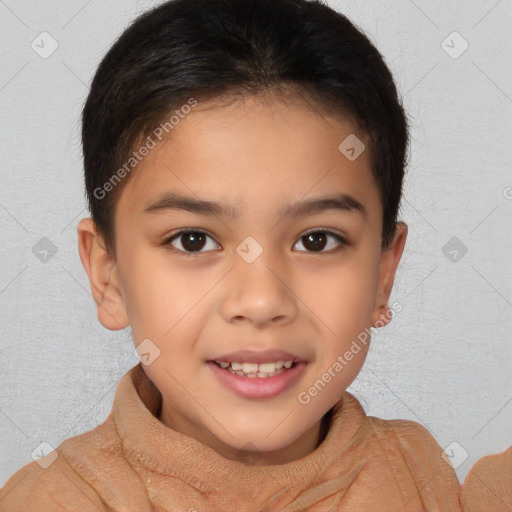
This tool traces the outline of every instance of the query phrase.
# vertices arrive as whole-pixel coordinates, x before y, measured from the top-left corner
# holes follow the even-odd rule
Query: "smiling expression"
[[[112,330],[130,325],[136,345],[149,338],[161,354],[144,370],[162,394],[163,401],[160,419],[165,425],[198,440],[229,458],[236,458],[249,445],[263,454],[259,464],[286,463],[308,454],[318,445],[321,418],[340,398],[362,367],[368,349],[361,350],[307,406],[298,402],[298,395],[312,385],[349,347],[354,339],[383,315],[405,239],[404,233],[394,248],[381,253],[382,206],[371,170],[368,149],[352,162],[337,147],[352,133],[364,142],[365,138],[347,118],[324,116],[300,102],[276,97],[266,102],[254,95],[227,105],[213,102],[200,104],[138,164],[115,206],[116,259],[108,258],[86,218],[79,227],[80,251],[96,298],[104,305],[97,310],[102,324]],[[271,362],[290,358],[304,361],[271,377],[238,376],[219,366],[219,362],[249,362],[268,349],[284,351],[259,358]]]

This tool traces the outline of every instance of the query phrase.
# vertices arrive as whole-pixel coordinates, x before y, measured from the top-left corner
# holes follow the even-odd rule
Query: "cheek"
[[[179,284],[173,283],[174,274],[168,271],[159,259],[151,258],[142,251],[132,251],[129,260],[119,262],[119,266],[122,280],[125,305],[131,328],[135,338],[157,337],[162,335],[172,324],[172,316],[176,310],[176,298],[180,295]],[[162,324],[167,324],[167,328]]]
[[[351,261],[333,268],[329,271],[308,272],[304,274],[299,294],[299,298],[314,311],[320,320],[334,332],[337,338],[341,335],[345,338],[349,334],[357,334],[363,328],[370,324],[372,317],[373,306],[377,282],[375,270],[368,263],[354,257]]]
[[[191,267],[187,269],[182,266],[172,265],[169,258],[164,254],[159,255],[145,253],[141,250],[140,254],[132,254],[129,267],[125,267],[123,274],[123,288],[125,292],[125,302],[132,331],[135,339],[148,337],[157,340],[165,340],[181,332],[184,327],[190,330],[197,320],[196,316],[204,307],[206,301],[202,300],[215,281],[214,277],[211,272],[207,274]]]

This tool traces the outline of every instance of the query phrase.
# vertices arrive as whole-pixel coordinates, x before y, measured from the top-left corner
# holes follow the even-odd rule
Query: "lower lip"
[[[306,362],[299,362],[293,367],[277,375],[270,377],[246,377],[231,373],[229,370],[223,369],[215,363],[211,361],[207,361],[207,366],[209,366],[222,384],[241,397],[254,399],[263,398],[273,398],[292,386],[302,375],[307,364]]]

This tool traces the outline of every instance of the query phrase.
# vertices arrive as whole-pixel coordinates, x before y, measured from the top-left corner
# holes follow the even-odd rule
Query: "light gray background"
[[[512,97],[510,28],[512,17],[511,1],[351,1],[329,1],[370,35],[392,68],[412,122],[412,147],[401,218],[409,224],[409,235],[391,299],[401,302],[404,309],[375,338],[365,367],[350,389],[361,399],[368,413],[380,417],[410,419],[425,424],[443,448],[455,441],[470,455],[457,469],[460,480],[481,455],[503,451],[511,442],[512,398],[511,358],[512,298],[512,214],[511,129]],[[129,331],[109,332],[98,323],[87,279],[78,257],[76,227],[78,220],[86,216],[79,137],[79,116],[94,71],[109,46],[134,17],[157,2],[129,0],[102,1],[0,0],[1,65],[0,70],[1,154],[0,222],[2,241],[0,248],[0,487],[18,469],[31,461],[31,452],[44,440],[55,448],[65,439],[92,429],[107,418],[119,379],[136,363]],[[458,59],[446,54],[441,43],[456,30],[470,46]],[[58,49],[45,60],[30,47],[46,30],[58,43]],[[467,247],[467,253],[455,263],[442,253],[444,245],[455,236]],[[59,251],[44,264],[31,249],[46,236]],[[462,48],[463,41],[452,36],[446,42],[454,54]]]

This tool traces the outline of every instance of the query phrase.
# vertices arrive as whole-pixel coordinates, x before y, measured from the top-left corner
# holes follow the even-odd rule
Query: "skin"
[[[91,219],[82,219],[78,226],[79,250],[98,309],[98,319],[109,330],[131,327],[135,345],[148,338],[160,349],[160,356],[143,369],[162,394],[163,402],[159,419],[165,425],[207,445],[224,457],[235,460],[258,451],[257,465],[282,464],[302,458],[313,451],[321,441],[321,418],[339,399],[361,369],[367,353],[365,346],[306,406],[298,402],[299,393],[307,390],[349,347],[358,334],[380,322],[387,324],[388,300],[407,236],[407,225],[399,222],[392,245],[381,253],[382,205],[370,168],[368,150],[351,162],[337,148],[350,133],[366,139],[348,119],[329,117],[301,101],[277,96],[269,100],[253,96],[229,103],[201,103],[174,128],[172,136],[165,139],[140,162],[122,192],[115,209],[116,257],[108,253]],[[305,373],[292,387],[272,399],[246,399],[235,394],[219,382],[205,362],[238,349],[280,348],[299,355],[308,361]],[[145,214],[144,209],[170,190],[236,207],[242,212],[238,219],[173,210]],[[336,192],[349,194],[364,205],[367,216],[350,211],[328,210],[300,217],[277,215],[281,206],[301,200],[327,196]],[[209,237],[201,251],[190,256],[181,251],[189,238],[179,237],[165,247],[164,241],[183,227],[206,231]],[[303,234],[315,228],[331,230],[347,238],[346,247],[330,236],[320,252],[312,250]],[[235,250],[247,236],[252,236],[264,250],[254,262],[248,264]]]

